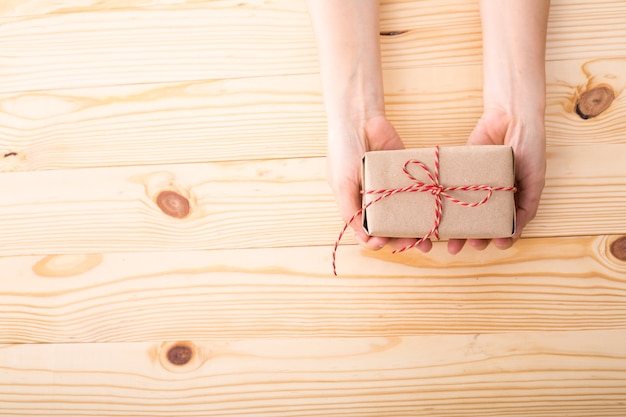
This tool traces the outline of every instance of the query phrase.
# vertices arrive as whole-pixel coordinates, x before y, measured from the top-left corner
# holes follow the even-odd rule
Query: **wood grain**
[[[626,413],[626,185],[625,92],[626,86],[626,2],[552,0],[547,49],[547,127],[549,147],[547,185],[538,216],[512,250],[465,251],[452,257],[439,242],[430,254],[363,251],[348,238],[339,250],[339,279],[331,276],[331,248],[342,225],[324,176],[325,127],[315,46],[305,0],[4,0],[0,2],[0,416],[329,416],[623,417]],[[388,113],[408,146],[463,143],[481,112],[481,41],[477,0],[382,0],[381,31],[403,33],[381,38]],[[575,106],[600,92],[607,98],[599,108],[591,98],[581,119]]]
[[[175,2],[167,1],[100,2],[95,0],[50,2],[42,1],[9,2],[2,8],[5,17],[1,22],[0,42],[3,59],[0,68],[0,93],[51,89],[203,80],[257,76],[316,73],[318,69],[315,46],[304,0],[246,1]],[[383,41],[383,59],[385,69],[476,64],[481,63],[481,36],[477,6],[474,0],[415,0],[408,2],[388,2],[383,5],[381,29],[385,31],[407,31],[401,36],[386,37]],[[573,2],[562,0],[552,3],[547,50],[548,61],[609,58],[626,49],[626,25],[622,19],[626,6],[622,1]]]
[[[43,180],[40,172],[10,172],[1,174],[3,198],[0,202],[0,228],[3,232],[0,248],[0,255],[41,254],[155,250],[182,250],[332,245],[342,224],[324,176],[324,160],[319,158],[243,162],[47,171]],[[626,217],[622,214],[626,203],[626,190],[623,180],[626,176],[626,145],[554,147],[548,154],[547,184],[536,219],[524,230],[527,237],[588,235],[626,233]],[[173,190],[190,204],[189,215],[179,218],[168,216],[157,205],[159,193]]]
[[[322,157],[326,149],[326,126],[318,75],[294,75],[168,84],[146,84],[15,93],[0,96],[0,171],[52,169],[219,161],[274,158]],[[412,70],[390,70],[385,73],[387,112],[408,147],[463,144],[482,112],[480,65],[459,67],[419,68]],[[565,61],[548,64],[547,140],[550,146],[626,143],[622,132],[626,127],[626,101],[622,93],[626,87],[626,58],[588,61]],[[612,89],[616,97],[607,110],[593,119],[583,120],[576,114],[575,105],[579,96],[599,85]]]
[[[211,81],[175,84],[141,84],[124,86],[23,93],[0,96],[0,153],[16,152],[12,158],[0,158],[0,170],[23,170],[125,165],[199,162],[229,160],[321,156],[325,151],[325,119],[317,77],[306,75]]]
[[[262,337],[266,338],[315,336],[334,337],[385,336],[408,336],[420,334],[488,333],[536,331],[613,330],[626,329],[626,263],[610,253],[615,237],[524,239],[510,250],[501,251],[491,247],[482,252],[467,250],[456,256],[448,255],[444,244],[436,244],[432,253],[426,255],[416,252],[394,255],[387,251],[366,253],[356,246],[343,246],[339,253],[339,279],[331,275],[330,248],[320,247],[206,251],[56,255],[0,258],[0,315],[1,343],[130,342],[146,341]]]
[[[89,416],[93,415],[124,416],[134,415],[319,417],[324,416],[517,416],[622,417],[626,411],[626,355],[623,349],[626,331],[598,331],[549,333],[535,332],[488,335],[439,335],[396,337],[323,338],[205,341],[183,342],[196,353],[188,363],[179,367],[168,362],[167,353],[175,343],[32,345],[4,346],[0,348],[0,416]]]

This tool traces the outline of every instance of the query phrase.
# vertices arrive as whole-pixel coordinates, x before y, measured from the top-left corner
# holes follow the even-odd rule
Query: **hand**
[[[329,136],[328,153],[327,161],[328,165],[328,179],[335,196],[342,217],[346,223],[361,207],[362,196],[361,161],[365,152],[372,150],[386,150],[403,149],[404,145],[396,130],[384,116],[374,116],[365,122],[363,128],[344,128],[339,132],[330,132]],[[416,239],[392,239],[381,237],[371,237],[363,230],[361,215],[350,224],[359,243],[368,249],[377,250],[388,244],[394,249],[399,249],[414,243]],[[428,240],[417,245],[419,249],[425,252],[429,251],[433,244]]]
[[[496,109],[490,109],[485,111],[468,139],[468,145],[479,145],[483,144],[508,145],[512,146],[515,156],[515,171],[517,191],[516,196],[516,230],[513,238],[502,238],[494,239],[494,244],[501,249],[508,249],[520,236],[523,229],[534,217],[536,213],[545,181],[546,164],[544,116],[539,113],[528,116],[515,116]],[[458,253],[464,246],[465,240],[454,239],[448,242],[448,251],[453,254]],[[471,246],[479,250],[483,249],[489,244],[490,240],[473,239],[469,240]]]

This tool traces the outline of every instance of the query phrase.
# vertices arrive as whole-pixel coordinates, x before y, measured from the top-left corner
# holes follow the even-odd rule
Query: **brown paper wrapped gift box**
[[[482,145],[478,146],[452,146],[439,148],[439,183],[442,187],[483,185],[494,187],[514,187],[514,155],[510,146]],[[510,191],[494,191],[487,203],[474,207],[466,207],[443,197],[442,217],[438,229],[440,239],[459,238],[482,238],[511,237],[515,229],[515,210],[514,193]],[[373,236],[421,238],[433,228],[435,220],[436,196],[430,191],[418,192],[401,192],[375,202],[364,210],[363,223],[366,231]],[[407,165],[407,170],[415,179],[410,178],[402,169],[406,161],[413,160],[421,162],[434,174],[436,147],[388,151],[375,151],[366,153],[363,159],[363,201],[364,207],[382,194],[367,194],[372,190],[395,189],[413,185],[418,181],[431,185],[432,181],[421,167],[413,163]],[[489,193],[484,190],[472,191],[447,191],[450,196],[468,203],[479,202]]]

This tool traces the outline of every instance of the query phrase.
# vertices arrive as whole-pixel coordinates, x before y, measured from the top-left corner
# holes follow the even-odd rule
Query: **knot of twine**
[[[411,159],[406,161],[403,166],[403,172],[413,183],[405,187],[362,191],[361,194],[366,195],[378,194],[379,196],[362,207],[346,222],[335,243],[332,255],[333,274],[337,277],[336,266],[336,256],[339,243],[349,226],[369,207],[384,199],[399,193],[407,193],[424,192],[431,193],[435,198],[435,217],[432,228],[422,237],[411,244],[393,251],[394,254],[406,251],[417,246],[425,240],[431,237],[439,240],[439,226],[442,220],[443,208],[443,197],[464,207],[476,207],[485,204],[491,197],[494,191],[517,192],[516,187],[497,187],[485,185],[453,186],[442,186],[439,181],[439,147],[435,146],[434,167],[432,172],[420,161]],[[487,195],[481,200],[477,202],[467,202],[456,198],[449,193],[454,191],[486,191]],[[417,165],[425,172],[431,183],[426,183],[419,180],[408,171],[409,165]]]

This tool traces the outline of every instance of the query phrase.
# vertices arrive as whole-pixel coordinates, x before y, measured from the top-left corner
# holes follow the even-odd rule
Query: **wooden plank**
[[[317,67],[316,50],[305,1],[284,0],[277,2],[234,2],[227,0],[219,0],[189,5],[176,3],[157,8],[115,9],[94,11],[88,7],[83,11],[45,14],[40,16],[3,19],[0,37],[3,64],[0,68],[0,92],[29,91],[54,88],[66,88],[163,82],[187,81],[310,72]]]
[[[303,75],[171,84],[139,84],[114,87],[17,93],[0,96],[0,107],[7,110],[0,113],[0,153],[16,153],[10,158],[0,158],[0,170],[52,169],[95,166],[134,165],[313,156],[322,156],[325,151],[325,118],[317,76]]]
[[[4,346],[0,348],[0,416],[89,416],[93,415],[126,416],[134,415],[319,417],[324,416],[517,416],[622,417],[626,411],[626,354],[623,348],[626,337],[626,331],[598,331],[545,333],[537,332],[484,335],[439,335],[383,338],[369,337],[341,339],[259,339],[170,343],[35,345]],[[168,352],[173,350],[175,360],[189,362],[177,366],[168,361]]]
[[[88,0],[79,4],[65,0],[58,2],[35,1],[25,2],[10,1],[2,8],[3,17],[0,38],[2,62],[0,69],[0,93],[160,82],[173,82],[240,77],[313,73],[318,72],[316,52],[305,1],[280,0],[261,2],[254,0],[237,2],[227,1],[179,2],[163,1],[103,2]],[[390,1],[383,5],[381,30],[388,32],[406,32],[401,35],[385,37],[383,41],[383,60],[386,69],[475,64],[481,63],[481,36],[476,2],[472,0],[415,0],[408,2]],[[622,55],[615,51],[626,51],[626,24],[622,17],[626,11],[625,2],[600,0],[574,3],[567,0],[554,0],[552,5],[547,48],[547,60],[608,58]]]
[[[299,1],[272,0],[268,2],[261,0],[242,0],[238,1],[226,0],[109,0],[105,1],[95,0],[56,0],[52,2],[45,0],[4,0],[0,6],[0,17],[28,17],[52,14],[52,15],[78,13],[125,11],[137,11],[154,9],[158,10],[187,9],[197,10],[210,8],[217,9],[234,8],[248,8],[253,10],[269,6],[280,9],[295,9],[302,10],[306,9],[306,3]]]
[[[331,274],[330,247],[316,247],[210,251],[89,254],[0,258],[0,343],[126,342],[261,337],[314,337],[409,336],[418,334],[491,333],[527,331],[626,330],[626,254],[615,251],[616,237],[582,237],[575,238],[524,239],[511,250],[501,251],[491,247],[482,252],[469,249],[455,256],[447,254],[444,244],[436,244],[432,254],[425,255],[415,252],[393,255],[389,251],[365,252],[357,246],[343,246],[339,252],[339,279]]]
[[[321,159],[290,159],[251,162],[110,168],[86,170],[46,171],[45,179],[36,172],[4,173],[1,177],[3,190],[9,197],[0,201],[2,209],[0,228],[3,232],[0,252],[4,254],[65,253],[73,253],[127,250],[237,248],[329,243],[329,231],[334,235],[338,228],[336,210],[324,177],[324,165]]]
[[[0,171],[53,171],[0,173],[0,317],[0,362],[0,415],[392,416],[623,416],[626,411],[626,263],[611,234],[626,233],[624,108],[626,31],[624,2],[553,0],[548,47],[548,183],[538,218],[528,229],[528,236],[603,235],[599,237],[525,239],[509,250],[464,251],[453,258],[440,243],[431,254],[366,252],[354,245],[343,245],[338,256],[341,278],[331,278],[330,250],[341,225],[323,173],[324,126],[314,45],[304,1],[156,0],[3,0],[0,5]],[[383,1],[382,30],[408,32],[382,38],[389,113],[409,145],[463,143],[480,112],[480,40],[476,0]],[[602,84],[610,85],[617,98],[599,117],[581,121],[573,108],[580,93]],[[192,354],[187,365],[173,365],[166,357],[173,345],[179,361]]]
[[[145,84],[18,93],[0,95],[0,171],[179,163],[271,158],[316,157],[325,155],[325,120],[318,75],[295,75],[169,84]],[[387,71],[385,75],[388,114],[409,147],[464,144],[482,110],[480,65],[458,67],[426,68]],[[548,64],[547,140],[550,146],[613,143],[626,144],[626,139],[622,133],[626,126],[626,101],[621,93],[626,89],[626,59],[586,61],[563,61]],[[579,94],[601,84],[610,86],[617,96],[608,109],[597,117],[583,121],[576,113],[575,104]]]
[[[40,254],[157,250],[183,250],[322,245],[332,245],[341,226],[333,198],[324,178],[324,160],[320,158],[242,162],[47,171],[44,176],[41,172],[9,172],[0,174],[3,196],[0,205],[1,255]],[[626,233],[626,217],[622,214],[626,203],[626,188],[623,180],[626,176],[626,145],[611,145],[559,147],[549,150],[547,183],[537,217],[526,229],[526,237],[541,237]]]

